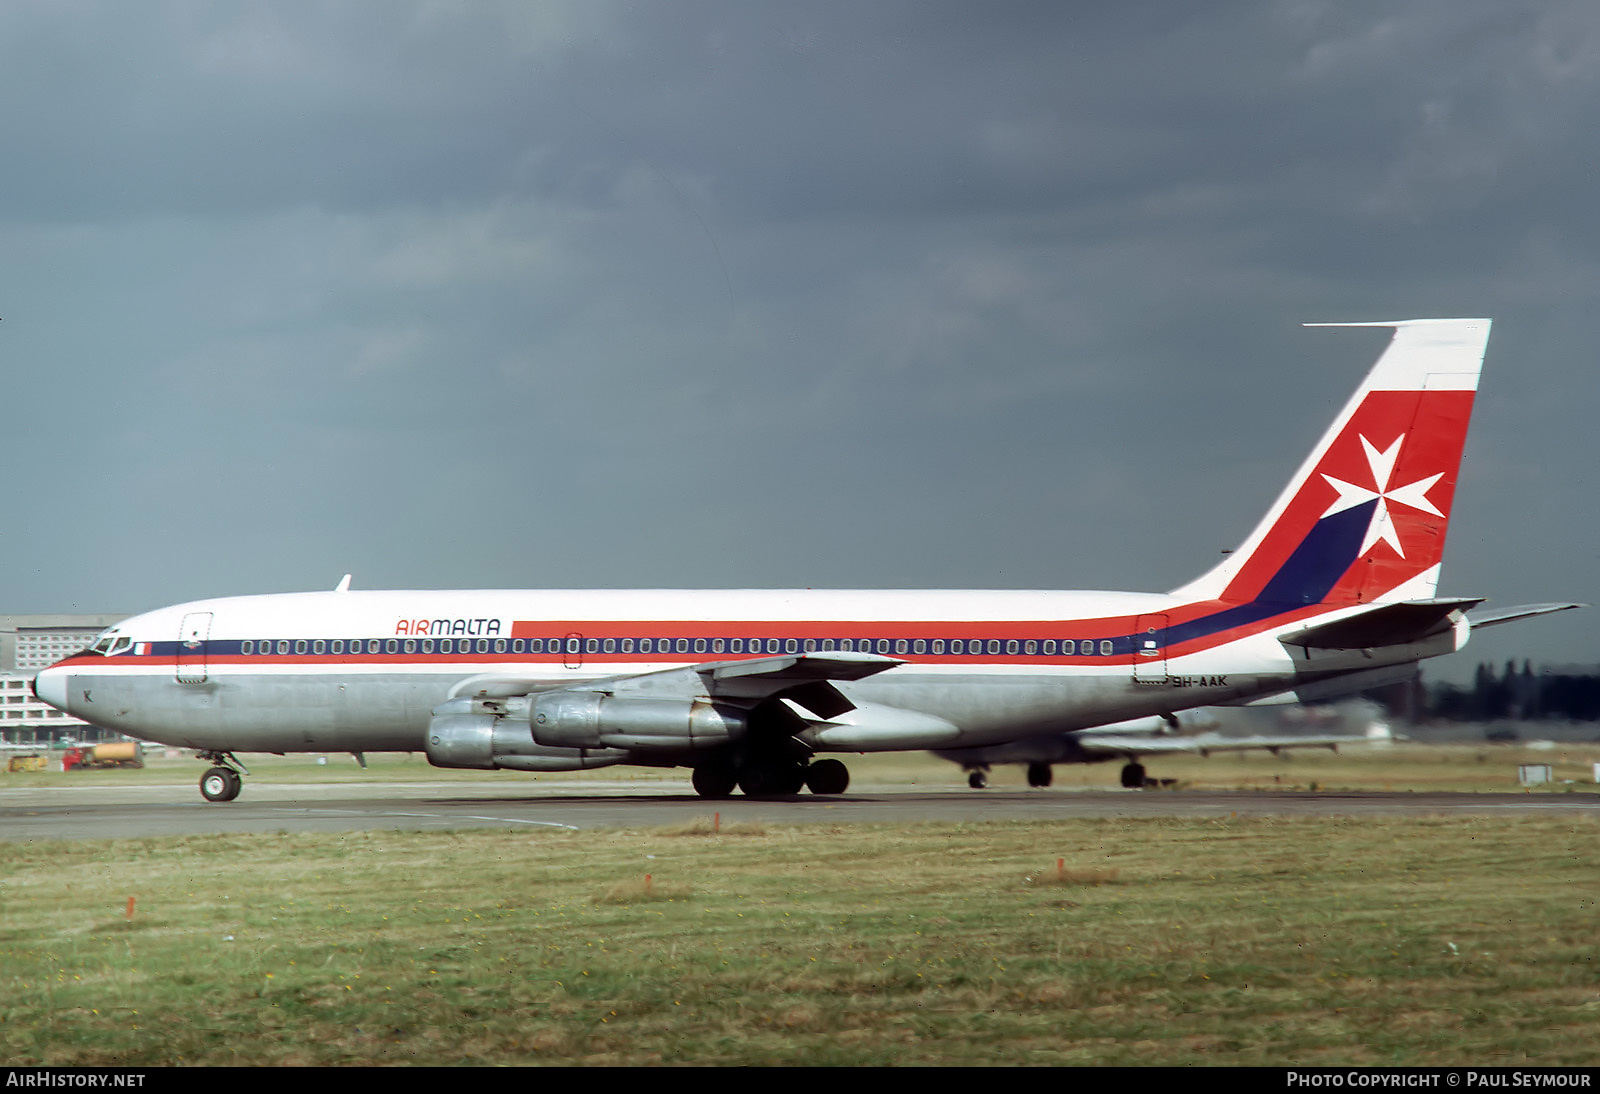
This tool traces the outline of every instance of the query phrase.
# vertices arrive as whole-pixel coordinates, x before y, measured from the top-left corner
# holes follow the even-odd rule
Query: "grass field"
[[[8,1065],[395,1064],[1592,1064],[1600,1043],[1600,949],[1595,818],[1553,815],[1482,818],[1127,820],[979,824],[646,830],[227,836],[6,846],[0,877],[0,1045]]]

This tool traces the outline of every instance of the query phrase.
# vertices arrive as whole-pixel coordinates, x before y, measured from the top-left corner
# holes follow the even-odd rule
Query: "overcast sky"
[[[1487,315],[1496,321],[1454,511],[1440,594],[1487,595],[1496,603],[1599,598],[1594,422],[1600,403],[1600,7],[1581,2],[975,3],[108,3],[13,0],[0,8],[0,322],[13,521],[0,530],[0,607],[7,611],[137,611],[212,595],[326,588],[351,571],[357,587],[815,586],[1171,589],[1244,537],[1382,347],[1384,331],[1303,330],[1303,321]],[[1444,675],[1469,673],[1478,658],[1600,662],[1600,609],[1485,634]]]

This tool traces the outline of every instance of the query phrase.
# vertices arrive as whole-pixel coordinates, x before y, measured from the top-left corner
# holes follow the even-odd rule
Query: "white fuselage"
[[[107,632],[96,647],[39,673],[35,686],[41,698],[95,724],[145,739],[215,751],[420,751],[434,708],[484,682],[521,695],[702,664],[816,651],[854,650],[902,662],[872,678],[837,685],[859,708],[909,711],[948,724],[929,730],[927,740],[896,738],[894,747],[956,747],[988,744],[1279,691],[1296,680],[1296,664],[1272,634],[1262,630],[1223,642],[1194,641],[1189,653],[1140,654],[1136,637],[1180,603],[1170,595],[1066,592],[774,591],[492,591],[332,592],[271,595],[199,601],[132,617]],[[1302,611],[1278,619],[1312,618]]]

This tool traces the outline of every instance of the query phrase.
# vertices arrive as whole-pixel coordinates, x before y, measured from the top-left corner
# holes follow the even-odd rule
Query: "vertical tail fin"
[[[1435,593],[1460,460],[1491,323],[1489,319],[1435,319],[1311,326],[1381,326],[1395,329],[1388,347],[1259,525],[1236,551],[1215,568],[1174,592],[1183,598],[1285,604],[1355,604],[1431,597]]]

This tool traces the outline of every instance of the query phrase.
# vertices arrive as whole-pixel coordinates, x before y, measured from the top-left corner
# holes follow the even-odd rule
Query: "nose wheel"
[[[207,801],[220,802],[232,801],[237,797],[242,787],[242,779],[234,769],[221,766],[217,766],[208,770],[202,777],[199,784],[202,795]]]
[[[242,787],[242,766],[231,753],[201,752],[199,758],[212,761],[214,765],[200,778],[199,787],[202,795],[207,801],[218,802],[233,801],[238,795]]]

